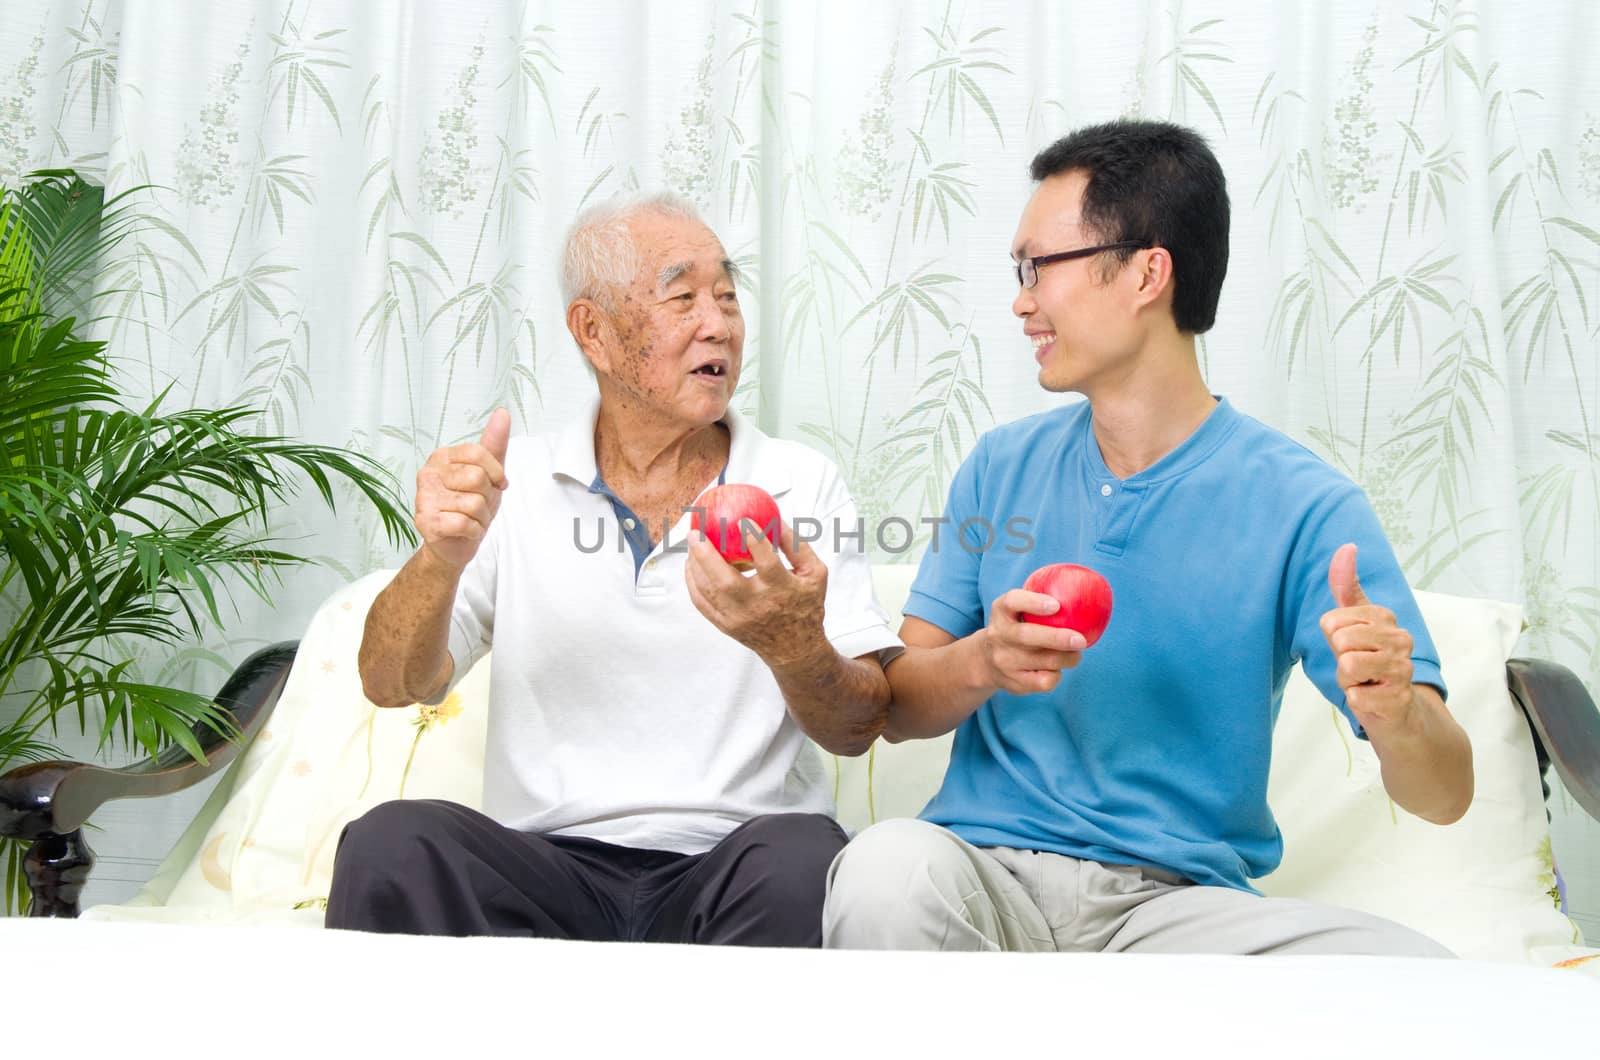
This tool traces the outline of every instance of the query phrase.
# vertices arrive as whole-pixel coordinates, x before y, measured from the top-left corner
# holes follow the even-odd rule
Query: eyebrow
[[[1011,254],[1013,260],[1019,262],[1024,258],[1031,256],[1028,252],[1033,241],[1030,237],[1022,240],[1013,247]],[[1083,219],[1079,218],[1062,223],[1078,226],[1081,230],[1084,224]]]
[[[664,289],[674,282],[693,270],[693,263],[680,262],[663,266],[658,275],[658,287]],[[722,270],[726,273],[730,281],[737,284],[743,274],[741,269],[730,259],[724,259],[721,263]]]

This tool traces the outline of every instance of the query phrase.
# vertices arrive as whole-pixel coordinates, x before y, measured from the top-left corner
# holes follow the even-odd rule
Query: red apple
[[[1028,576],[1023,587],[1027,591],[1053,596],[1062,605],[1056,613],[1046,616],[1022,614],[1021,621],[1071,629],[1083,635],[1087,646],[1093,646],[1104,632],[1111,616],[1113,600],[1111,588],[1105,578],[1092,569],[1075,564],[1061,563],[1040,568]]]
[[[775,549],[779,547],[781,517],[775,499],[760,487],[746,484],[725,484],[708,489],[696,502],[691,513],[691,529],[703,531],[722,557],[737,569],[748,570],[754,567],[751,555],[744,542],[740,526],[741,519],[749,519],[759,528]]]

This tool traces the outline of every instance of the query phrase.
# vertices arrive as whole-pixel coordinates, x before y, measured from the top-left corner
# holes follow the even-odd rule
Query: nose
[[[703,341],[723,343],[728,341],[732,333],[730,314],[737,315],[739,311],[736,303],[730,310],[724,307],[714,295],[708,292],[703,292],[698,299],[700,322],[696,337]]]
[[[1011,306],[1013,314],[1021,318],[1026,318],[1037,310],[1037,305],[1031,289],[1019,286],[1019,291]]]

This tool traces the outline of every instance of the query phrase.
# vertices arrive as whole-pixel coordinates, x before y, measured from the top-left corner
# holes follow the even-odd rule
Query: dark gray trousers
[[[507,935],[603,941],[639,941],[805,947],[819,947],[827,868],[847,840],[834,820],[815,814],[770,815],[748,820],[706,853],[694,855],[621,847],[590,839],[520,833],[464,806],[432,799],[382,803],[345,827],[339,842],[326,918],[327,927],[366,931],[445,935]]]

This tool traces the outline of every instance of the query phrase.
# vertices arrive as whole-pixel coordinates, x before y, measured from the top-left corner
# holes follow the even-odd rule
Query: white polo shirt
[[[458,679],[492,646],[483,809],[499,822],[521,831],[583,836],[636,848],[699,854],[740,825],[758,815],[787,812],[833,813],[831,772],[791,717],[771,671],[754,653],[717,629],[691,603],[685,581],[687,515],[655,546],[638,572],[609,498],[589,489],[598,476],[593,439],[598,400],[563,432],[511,440],[505,465],[509,488],[476,556],[463,574],[452,614],[449,645]],[[850,658],[903,648],[873,596],[864,538],[849,538],[859,519],[843,479],[830,461],[804,445],[768,437],[729,409],[730,452],[725,481],[759,485],[774,497],[786,524],[801,516],[822,522],[822,537],[810,544],[829,569],[823,632],[842,656]]]

